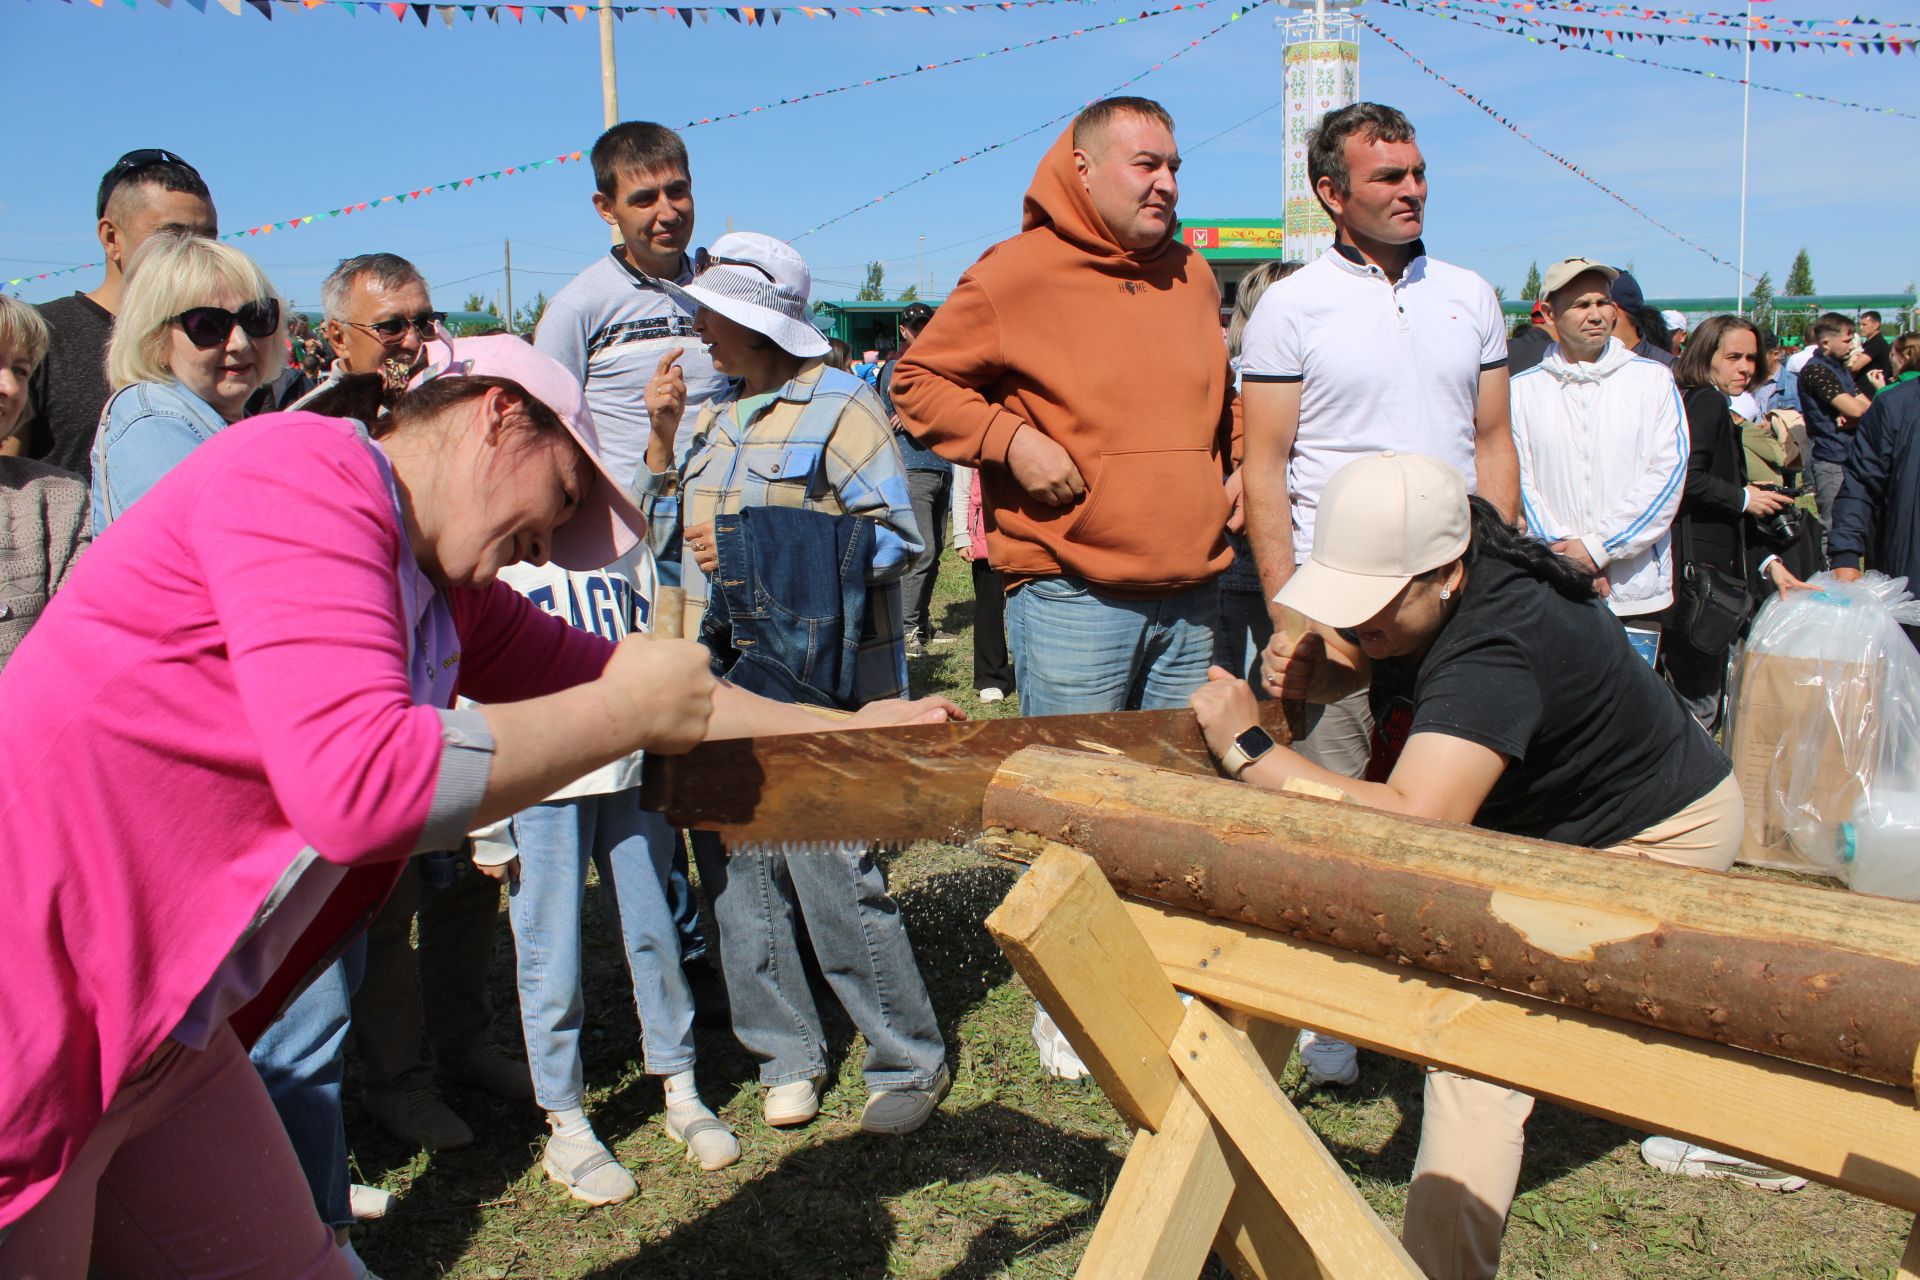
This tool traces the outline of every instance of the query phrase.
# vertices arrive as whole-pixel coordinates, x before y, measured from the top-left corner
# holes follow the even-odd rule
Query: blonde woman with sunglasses
[[[212,240],[180,233],[153,236],[133,257],[108,351],[107,367],[112,396],[104,410],[92,454],[92,511],[96,535],[202,442],[266,404],[260,390],[277,376],[287,359],[284,303],[260,267],[243,252]]]

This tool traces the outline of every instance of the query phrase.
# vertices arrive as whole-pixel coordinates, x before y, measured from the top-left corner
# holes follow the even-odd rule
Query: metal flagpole
[[[1752,49],[1752,0],[1746,0],[1746,16],[1745,65],[1743,91],[1743,113],[1738,261],[1735,297],[1737,314],[1744,317],[1746,230],[1748,186],[1748,168]]]

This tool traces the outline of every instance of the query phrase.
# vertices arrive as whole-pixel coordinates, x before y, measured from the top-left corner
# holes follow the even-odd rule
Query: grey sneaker
[[[931,1085],[927,1088],[878,1091],[871,1094],[861,1116],[860,1126],[863,1132],[888,1135],[906,1135],[914,1132],[923,1126],[951,1089],[950,1073],[943,1064]]]
[[[1644,1140],[1641,1147],[1643,1158],[1647,1164],[1662,1171],[1687,1176],[1740,1181],[1763,1189],[1787,1193],[1797,1191],[1808,1185],[1805,1178],[1677,1138],[1662,1136],[1653,1136]]]
[[[532,1100],[534,1095],[528,1062],[512,1056],[496,1045],[482,1042],[456,1055],[442,1055],[439,1063],[442,1073],[459,1084],[507,1100]]]
[[[905,652],[907,657],[912,658],[925,657],[926,649],[922,641],[918,628],[910,627],[905,632]]]
[[[936,627],[926,641],[928,647],[946,647],[958,642],[961,637],[956,634]]]
[[[474,1142],[474,1134],[467,1124],[442,1101],[432,1087],[424,1085],[396,1093],[368,1093],[363,1096],[363,1105],[379,1124],[397,1138],[412,1145],[436,1151],[444,1151],[465,1148]]]

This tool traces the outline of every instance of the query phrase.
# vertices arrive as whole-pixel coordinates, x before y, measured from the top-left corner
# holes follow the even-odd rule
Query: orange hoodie
[[[979,468],[991,564],[1013,580],[1067,573],[1119,594],[1159,595],[1201,583],[1221,573],[1232,559],[1223,534],[1228,511],[1222,480],[1237,446],[1230,366],[1220,327],[1218,286],[1205,260],[1174,238],[1151,252],[1129,253],[1113,240],[1076,172],[1069,128],[1045,155],[1026,194],[1022,233],[989,249],[969,270],[897,364],[890,392],[905,427],[947,459]],[[1005,466],[1008,443],[1023,424],[1039,431],[1065,448],[1086,482],[1087,495],[1071,507],[1051,507],[1029,497]]]

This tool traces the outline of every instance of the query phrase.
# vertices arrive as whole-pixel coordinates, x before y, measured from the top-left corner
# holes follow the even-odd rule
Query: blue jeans
[[[548,1111],[581,1106],[584,1084],[579,1042],[584,1016],[582,981],[582,913],[589,860],[599,870],[601,894],[613,929],[623,941],[641,1023],[644,1066],[648,1074],[665,1075],[688,1069],[694,1063],[693,999],[681,967],[680,943],[666,888],[676,840],[662,815],[641,810],[637,789],[532,806],[513,817],[512,830],[521,861],[520,878],[508,900],[517,956],[517,981],[523,1030],[536,1099]]]
[[[1070,576],[1038,578],[1023,585],[1007,599],[1007,627],[1024,716],[1185,707],[1192,692],[1206,683],[1219,604],[1218,584],[1210,582],[1164,596],[1136,599],[1103,593]]]
[[[798,948],[796,913],[803,913],[812,947],[826,981],[869,1045],[863,1067],[870,1090],[930,1087],[943,1064],[944,1044],[897,905],[887,892],[882,870],[861,845],[843,845],[820,851],[789,854],[741,852],[725,858],[701,856],[701,872],[715,909],[735,1036],[760,1063],[760,1082],[772,1087],[825,1074],[824,1034]]]
[[[254,1044],[250,1057],[278,1113],[311,1190],[320,1217],[331,1226],[351,1226],[350,1179],[341,1101],[344,1043],[350,1023],[352,994],[359,987],[365,963],[366,947],[364,935],[356,940],[300,994]]]
[[[1237,676],[1250,677],[1258,670],[1261,654],[1274,633],[1265,594],[1259,590],[1248,591],[1224,587],[1220,593],[1220,610],[1214,633],[1213,662]],[[1253,687],[1259,692],[1260,682],[1254,678]]]

